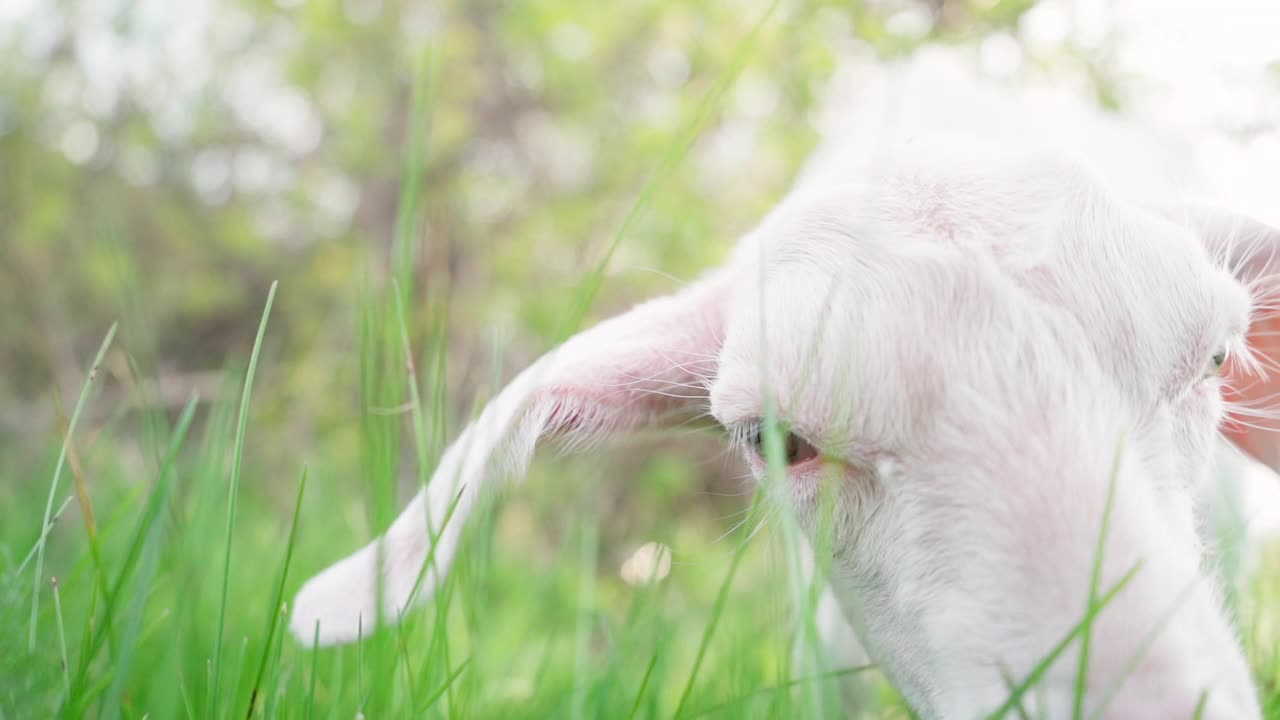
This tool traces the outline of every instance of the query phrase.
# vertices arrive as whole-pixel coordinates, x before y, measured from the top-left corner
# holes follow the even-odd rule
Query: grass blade
[[[448,690],[462,673],[470,665],[470,657],[461,663],[448,677],[444,683],[427,697],[417,712],[424,713],[432,707]]]
[[[131,593],[132,600],[125,621],[125,630],[119,656],[113,657],[110,665],[114,675],[105,701],[106,717],[110,720],[118,716],[136,649],[145,640],[147,633],[139,634],[148,600],[157,574],[167,529],[161,514],[166,507],[172,491],[177,455],[184,443],[199,400],[194,394],[188,401],[177,423],[154,490],[134,538],[135,542],[131,549],[140,548],[141,563],[137,583]],[[104,624],[110,623],[114,608],[120,596],[132,566],[138,559],[140,553],[132,552],[104,603]],[[94,654],[102,641],[100,633],[90,651]],[[87,663],[82,663],[82,668],[87,668]]]
[[[313,642],[311,648],[311,671],[308,686],[308,696],[303,717],[309,720],[313,717],[316,693],[316,685],[318,674],[318,662],[319,654],[318,650],[319,646],[318,642],[319,632],[319,622],[317,619],[313,634]]]
[[[654,670],[659,660],[659,654],[656,650],[652,656],[650,661],[643,676],[630,711],[628,715],[628,720],[633,720],[638,712]]]
[[[70,436],[66,420],[59,403],[57,410],[58,422],[67,451],[67,461],[72,475],[73,485],[88,539],[91,560],[94,567],[94,578],[103,596],[107,597],[107,587],[101,548],[91,500],[76,447]],[[113,627],[110,622],[105,622],[108,640],[114,651],[115,641]]]
[[[246,718],[251,718],[266,669],[271,648],[281,614],[280,609],[283,601],[284,589],[293,553],[303,497],[307,478],[307,470],[305,465],[301,474],[282,567],[278,584],[270,607],[268,624],[263,652],[252,688]]]
[[[397,301],[407,304],[413,293],[413,277],[417,262],[416,241],[423,223],[421,208],[423,193],[426,157],[430,137],[433,103],[440,56],[437,44],[429,43],[415,68],[410,113],[408,120],[409,136],[402,168],[393,236],[393,258]]]
[[[41,524],[42,532],[37,542],[36,559],[28,639],[28,652],[34,652],[36,647],[39,600],[47,534],[43,529],[48,527],[59,480],[67,459],[68,444],[73,436],[82,412],[103,359],[117,331],[118,324],[113,323],[101,344],[88,372],[73,412],[51,482],[43,517]]]
[[[1192,720],[1202,720],[1206,708],[1209,695],[1209,690],[1207,689],[1201,693],[1192,715]]]
[[[223,561],[223,571],[214,654],[210,696],[210,716],[216,717],[221,688],[222,660],[226,614],[230,579],[232,544],[247,422],[248,409],[251,397],[253,382],[266,328],[278,284],[274,281],[270,288],[251,355],[244,384],[234,445],[226,519]]]
[[[68,703],[71,699],[71,690],[67,650],[62,608],[57,578],[53,577],[51,581],[57,624],[63,680]]]
[[[167,503],[177,456],[184,443],[198,403],[198,397],[192,395],[184,408],[175,427],[168,449],[162,462],[151,498],[139,522],[129,549],[113,584],[104,598],[104,622],[93,628],[93,632],[85,635],[87,643],[83,651],[74,685],[77,689],[83,687],[89,663],[96,655],[103,641],[106,626],[110,624],[114,614],[114,609],[131,572],[145,548],[155,545],[160,541],[160,536],[154,531],[159,528],[160,515]],[[115,667],[120,668],[120,659],[116,657]],[[133,624],[132,617],[125,624]]]
[[[1118,443],[1113,461],[1093,563],[1081,637],[1081,644],[1075,683],[1072,714],[1073,720],[1081,720],[1083,715],[1093,618],[1097,613],[1098,590],[1109,527],[1110,518],[1114,502],[1115,488],[1124,451],[1124,439],[1122,435]]]
[[[750,534],[736,549],[725,577],[721,584],[711,612],[711,616],[701,638],[694,662],[676,708],[672,717],[679,718],[691,694],[713,635],[723,614],[729,591],[753,533],[750,528],[754,527],[754,521],[761,509],[764,492],[757,492],[743,526]]]
[[[69,495],[60,506],[43,528],[40,535],[14,573],[14,575],[21,575],[28,565],[35,557],[43,540],[49,533],[61,517],[65,510],[76,497],[73,495]]]

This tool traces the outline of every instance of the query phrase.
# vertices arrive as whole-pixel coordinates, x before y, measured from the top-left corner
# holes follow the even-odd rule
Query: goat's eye
[[[1229,353],[1227,346],[1222,346],[1211,357],[1205,371],[1205,376],[1209,377],[1217,375],[1221,372],[1228,358]]]
[[[783,449],[785,458],[788,465],[800,463],[818,456],[818,450],[808,441],[792,432],[788,432],[785,437]],[[761,425],[757,424],[750,429],[747,440],[753,451],[756,455],[762,458],[766,456],[765,437]]]

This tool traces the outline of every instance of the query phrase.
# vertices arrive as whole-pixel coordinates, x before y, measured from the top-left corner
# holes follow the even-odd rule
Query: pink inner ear
[[[570,339],[554,353],[540,386],[531,396],[531,407],[537,408],[538,435],[554,436],[570,443],[666,421],[706,409],[709,382],[715,373],[723,326],[724,303],[728,290],[728,272],[720,269],[674,294],[648,301]]]
[[[1257,321],[1250,327],[1248,341],[1266,369],[1264,378],[1254,374],[1244,375],[1237,362],[1229,360],[1227,370],[1227,387],[1223,395],[1229,403],[1244,403],[1251,407],[1269,410],[1280,404],[1280,365],[1280,318],[1265,318]],[[1280,471],[1280,422],[1263,420],[1255,417],[1234,417],[1229,413],[1223,431],[1236,445],[1267,466]]]
[[[576,364],[567,370],[565,379],[538,393],[533,403],[545,405],[545,416],[540,435],[567,438],[603,435],[651,424],[666,419],[670,415],[704,410],[707,399],[707,377],[715,363],[682,347],[671,347],[664,352],[654,353],[647,349],[630,349],[617,354],[602,348],[603,360]],[[695,347],[714,351],[714,336],[709,334],[701,338],[668,334],[686,342],[702,342]]]

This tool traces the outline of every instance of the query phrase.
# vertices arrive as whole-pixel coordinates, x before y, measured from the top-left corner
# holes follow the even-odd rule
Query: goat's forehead
[[[898,394],[905,401],[928,390],[930,378],[944,373],[953,382],[1000,364],[1000,343],[1044,342],[1050,350],[1090,353],[1121,381],[1152,388],[1176,380],[1178,353],[1243,328],[1249,304],[1246,292],[1212,262],[1190,230],[1140,208],[1117,201],[1081,173],[1019,171],[992,178],[912,171],[887,179],[891,189],[848,187],[794,200],[770,217],[740,253],[739,293],[732,308],[713,409],[730,419],[759,411],[763,371],[778,392],[806,405],[840,390],[830,383],[848,383],[852,392],[866,392],[866,382],[899,383]]]

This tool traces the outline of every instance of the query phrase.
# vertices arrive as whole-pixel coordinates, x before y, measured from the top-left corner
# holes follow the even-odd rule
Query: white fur
[[[1239,352],[1257,286],[1270,267],[1252,259],[1280,242],[1271,229],[1201,221],[1205,214],[1156,204],[1132,189],[1169,175],[1159,167],[1145,178],[1110,155],[1144,136],[1081,112],[1059,117],[954,79],[928,86],[911,67],[860,105],[853,102],[794,190],[738,247],[727,264],[674,296],[655,300],[581,334],[516,377],[447,451],[430,484],[380,540],[308,581],[295,599],[291,630],[302,642],[340,643],[428,597],[449,567],[463,523],[481,489],[505,475],[520,473],[542,439],[575,446],[621,431],[707,410],[731,431],[751,426],[773,405],[792,430],[821,449],[824,457],[789,468],[786,480],[801,527],[818,527],[821,486],[834,480],[831,587],[819,626],[845,641],[836,654],[861,657],[835,607],[921,717],[970,718],[997,708],[1007,695],[1007,677],[1020,681],[1084,614],[1104,511],[1112,494],[1101,568],[1102,591],[1136,567],[1136,574],[1095,619],[1086,680],[1086,710],[1110,717],[1188,717],[1207,690],[1206,718],[1248,718],[1260,715],[1249,668],[1221,607],[1219,579],[1205,567],[1200,505],[1223,411],[1218,378],[1204,372],[1210,357],[1224,344]],[[1079,650],[1077,642],[1049,670],[1026,708],[1053,718],[1070,714]],[[416,598],[412,591],[438,531],[433,563]],[[1091,129],[1068,139],[1043,118]],[[950,119],[930,106],[938,101],[970,112]],[[382,613],[376,613],[378,550],[382,548]],[[1254,490],[1275,480],[1249,467]],[[917,87],[896,105],[883,91]],[[763,459],[747,453],[757,476],[765,473]]]

